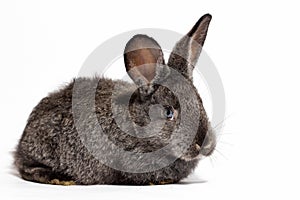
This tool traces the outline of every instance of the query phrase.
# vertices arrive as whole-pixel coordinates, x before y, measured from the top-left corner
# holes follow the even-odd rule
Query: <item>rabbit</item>
[[[98,184],[129,185],[167,184],[176,183],[186,177],[194,170],[202,156],[208,156],[212,154],[216,145],[216,136],[211,126],[199,94],[193,83],[193,69],[196,64],[206,37],[209,24],[212,18],[210,14],[204,14],[193,27],[175,46],[166,66],[161,48],[154,39],[146,35],[139,34],[132,37],[126,45],[124,52],[124,60],[126,70],[133,83],[96,76],[91,78],[87,77],[74,78],[71,82],[60,89],[51,93],[40,101],[30,115],[23,133],[14,153],[14,164],[20,175],[25,180],[39,183],[63,185],[94,185]],[[117,150],[104,145],[113,143],[115,148],[122,148],[125,152],[145,153],[154,152],[168,145],[173,133],[181,123],[183,111],[186,111],[186,117],[192,119],[196,116],[199,123],[191,123],[173,139],[177,143],[167,150],[163,151],[172,162],[165,164],[166,159],[149,160],[161,164],[160,168],[150,167],[149,161],[140,161],[133,169],[137,171],[122,170],[122,166],[132,162],[130,157],[122,156],[117,159],[109,159]],[[101,141],[104,146],[98,147],[96,138],[98,133],[93,123],[89,121],[90,114],[79,113],[85,117],[77,126],[73,110],[74,106],[84,110],[87,103],[85,98],[89,93],[93,93],[92,84],[97,86],[94,92],[94,110],[97,121],[101,127],[106,138]],[[108,158],[104,163],[95,156],[84,143],[84,139],[89,140],[94,149],[104,150]],[[167,83],[184,96],[183,101],[185,107],[183,108],[175,94],[168,87],[162,86]],[[74,90],[75,84],[79,85],[78,103],[74,105]],[[178,149],[182,150],[180,141],[186,149],[183,153],[176,153]],[[185,85],[178,80],[179,75],[184,77]],[[81,138],[78,129],[81,129],[85,139]],[[189,98],[191,93],[196,93],[195,98]],[[192,139],[190,143],[183,142],[187,138]],[[152,135],[139,137],[146,132]],[[128,110],[128,116],[121,110]],[[196,130],[192,138],[191,130]],[[158,109],[151,109],[156,105]],[[152,123],[151,129],[147,126]],[[148,127],[146,131],[142,127]]]

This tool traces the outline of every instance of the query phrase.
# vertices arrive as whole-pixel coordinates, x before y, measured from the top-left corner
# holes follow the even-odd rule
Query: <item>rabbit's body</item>
[[[210,155],[215,145],[215,137],[211,129],[200,97],[192,82],[190,64],[174,54],[170,57],[168,66],[165,66],[159,45],[152,39],[146,36],[137,35],[126,46],[127,51],[132,46],[141,48],[144,52],[143,45],[147,43],[155,46],[155,50],[141,54],[135,55],[125,52],[125,62],[127,71],[136,84],[117,80],[113,80],[105,78],[78,78],[59,90],[42,99],[32,112],[29,118],[15,155],[15,164],[24,179],[36,182],[58,184],[56,180],[81,184],[133,184],[142,185],[146,184],[175,183],[188,176],[197,165],[200,155]],[[168,145],[173,131],[177,129],[181,122],[180,111],[181,107],[177,98],[167,87],[158,86],[154,80],[159,80],[163,76],[174,88],[178,88],[184,96],[184,103],[188,105],[190,117],[200,115],[200,123],[196,125],[196,133],[185,153],[180,156],[171,151],[166,153],[174,161],[164,167],[137,173],[122,169],[129,164],[133,164],[140,169],[147,168],[150,162],[141,162],[137,164],[127,155],[119,159],[108,160],[110,166],[94,155],[86,145],[85,140],[90,141],[91,148],[100,152],[105,152],[107,158],[112,158],[116,151],[110,147],[114,145],[126,151],[137,153],[147,153],[156,151]],[[97,121],[106,137],[101,139],[102,145],[97,144],[99,132],[95,127],[94,121],[90,119],[93,113],[80,113],[81,124],[76,123],[74,112],[74,107],[80,111],[84,111],[89,106],[93,107]],[[158,105],[167,106],[167,116],[159,116],[155,118],[150,117],[151,106]],[[145,132],[141,127],[146,127],[152,122],[164,125],[151,126],[150,132],[156,133],[148,137],[138,137]],[[203,16],[196,25],[207,31],[210,15]],[[135,65],[153,63],[152,61],[158,62],[165,67],[135,68]],[[183,84],[175,78],[177,76],[169,69],[174,69],[187,79],[187,85]],[[195,91],[196,99],[189,99],[185,92],[190,90]],[[193,131],[191,123],[191,132],[188,128],[182,135],[183,139]],[[93,93],[94,105],[86,98]],[[205,39],[202,34],[199,42],[202,46]],[[129,110],[129,116],[123,113],[125,109]],[[158,164],[163,164],[164,160],[157,160]],[[175,49],[182,46],[180,41]],[[127,122],[127,126],[119,126]],[[136,71],[129,71],[133,69],[139,69]],[[144,55],[146,59],[141,59]],[[83,134],[78,130],[82,130]]]
[[[132,173],[122,172],[108,167],[102,164],[98,159],[94,158],[83,144],[74,124],[72,109],[72,96],[74,81],[72,82],[60,90],[51,94],[42,100],[35,108],[30,116],[17,150],[16,161],[17,166],[25,179],[29,176],[41,176],[41,182],[47,183],[54,179],[69,180],[75,181],[78,184],[142,184],[159,183],[165,181],[177,182],[188,175],[194,168],[199,160],[195,159],[187,162],[179,158],[170,166],[154,172],[142,173]],[[109,135],[111,140],[118,140],[126,150],[136,148],[137,151],[148,151],[163,147],[161,140],[146,139],[142,140],[131,136],[127,136],[122,139],[119,135],[122,135],[121,131],[113,125],[113,116],[106,113],[112,113],[110,104],[112,92],[116,84],[119,88],[123,88],[125,93],[132,94],[136,88],[136,85],[121,81],[114,81],[104,78],[96,79],[82,78],[84,79],[77,79],[80,83],[83,97],[92,92],[90,86],[98,83],[98,87],[96,91],[96,111],[98,119],[102,119],[101,124]],[[142,146],[143,143],[148,143],[148,146]],[[97,133],[89,133],[92,135]]]

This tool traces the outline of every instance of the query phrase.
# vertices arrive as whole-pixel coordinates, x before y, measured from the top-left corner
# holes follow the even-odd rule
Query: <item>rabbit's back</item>
[[[112,174],[116,173],[110,173],[111,169],[104,166],[88,152],[87,148],[83,145],[80,137],[76,129],[74,122],[72,106],[74,85],[76,84],[76,90],[80,91],[80,95],[83,99],[93,91],[91,86],[96,85],[97,89],[96,95],[97,99],[97,110],[102,111],[100,116],[109,116],[106,112],[109,107],[112,91],[116,83],[120,87],[128,88],[131,84],[121,81],[115,82],[109,79],[101,78],[80,78],[74,80],[63,88],[50,94],[39,102],[30,115],[15,154],[15,164],[21,174],[27,172],[29,167],[37,168],[40,167],[45,167],[56,173],[62,174],[64,176],[68,176],[80,183],[86,184],[105,183],[112,183],[113,177],[106,177],[112,180],[104,180],[103,171]],[[77,102],[86,106],[81,100]]]

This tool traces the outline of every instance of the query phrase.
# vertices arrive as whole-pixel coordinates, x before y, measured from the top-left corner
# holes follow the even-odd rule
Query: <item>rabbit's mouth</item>
[[[207,157],[208,156],[209,156],[214,152],[215,146],[207,148],[202,148],[200,152],[202,152],[200,154]]]
[[[187,152],[181,157],[180,158],[181,160],[188,161],[198,160],[202,158],[203,156],[207,157],[211,155],[214,151],[216,146],[216,137],[215,133],[211,127],[209,127],[209,130],[208,130],[205,138],[201,146],[198,144],[197,143],[191,146]]]
[[[216,145],[216,135],[214,131],[210,126],[205,138],[201,146],[200,153],[201,154],[204,156],[209,156],[214,152]]]
[[[203,155],[200,153],[201,149],[201,147],[197,144],[195,144],[191,147],[190,147],[189,151],[179,158],[182,160],[186,161],[186,162],[200,159]]]

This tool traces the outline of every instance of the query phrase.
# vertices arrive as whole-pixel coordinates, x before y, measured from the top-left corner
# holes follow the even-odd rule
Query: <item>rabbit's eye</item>
[[[174,111],[172,107],[168,107],[167,109],[166,107],[165,113],[166,117],[170,120],[173,120],[174,118]]]

